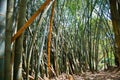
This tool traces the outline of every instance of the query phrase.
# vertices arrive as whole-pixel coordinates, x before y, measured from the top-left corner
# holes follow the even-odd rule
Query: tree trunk
[[[21,35],[16,39],[15,46],[15,51],[14,64],[14,80],[22,80],[22,59],[23,45],[23,34]],[[25,22],[26,12],[27,0],[19,0],[19,8],[18,21],[18,30],[22,27]]]
[[[120,11],[119,12],[120,8],[118,1],[119,0],[109,0],[110,2],[111,15],[112,19],[113,28],[115,36],[115,44],[116,42],[115,47],[115,52],[116,50],[115,57],[116,55],[115,59],[116,57],[115,61],[118,61],[117,66],[119,66],[120,68],[120,15],[119,13]]]

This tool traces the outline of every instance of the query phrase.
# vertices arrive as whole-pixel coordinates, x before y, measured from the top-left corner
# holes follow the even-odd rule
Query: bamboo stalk
[[[51,66],[50,61],[50,50],[51,40],[51,36],[53,23],[54,12],[55,2],[54,0],[54,4],[53,2],[52,8],[50,20],[50,25],[48,37],[48,50],[47,48],[48,54],[48,66],[47,64],[48,68],[48,72],[50,78],[51,69],[50,71],[50,64]]]

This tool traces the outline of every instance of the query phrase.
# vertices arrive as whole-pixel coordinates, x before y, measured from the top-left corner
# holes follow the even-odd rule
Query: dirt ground
[[[70,75],[68,75],[64,73],[59,76],[55,79],[50,79],[53,80],[120,80],[120,70],[116,69],[112,70],[108,70],[104,71],[103,69],[103,71],[95,72],[93,73],[88,71],[88,72],[83,73],[79,75],[74,75],[76,74]],[[46,79],[45,78],[45,80],[46,80]]]

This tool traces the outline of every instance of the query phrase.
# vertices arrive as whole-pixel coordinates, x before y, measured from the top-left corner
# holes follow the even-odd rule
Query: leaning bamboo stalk
[[[51,1],[52,0],[46,0],[44,4],[42,5],[41,6],[34,14],[23,26],[19,29],[17,33],[13,36],[11,41],[13,42],[15,40],[23,33],[23,31],[27,30],[26,29],[34,20],[46,7]]]

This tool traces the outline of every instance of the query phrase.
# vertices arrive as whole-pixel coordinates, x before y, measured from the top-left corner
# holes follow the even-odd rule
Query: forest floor
[[[102,70],[103,71],[95,72],[94,73],[87,71],[89,72],[85,72],[79,75],[74,75],[76,74],[70,75],[68,75],[64,73],[59,76],[58,76],[57,80],[120,80],[120,70],[118,68],[116,69]],[[56,79],[52,79],[50,80],[54,80]]]

